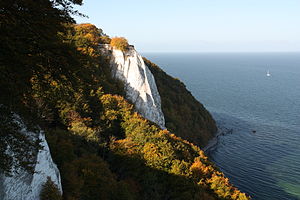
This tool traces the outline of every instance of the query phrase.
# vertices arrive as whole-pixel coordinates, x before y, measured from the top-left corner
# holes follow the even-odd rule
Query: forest
[[[127,39],[117,40],[106,35],[103,30],[91,24],[76,24],[71,15],[84,15],[75,11],[74,6],[82,4],[81,0],[13,0],[0,2],[1,27],[0,104],[0,172],[8,175],[13,172],[12,162],[17,166],[32,173],[33,163],[29,162],[31,154],[24,158],[24,152],[41,148],[37,142],[32,142],[29,137],[19,135],[12,120],[12,113],[18,113],[33,131],[37,125],[45,131],[53,159],[60,171],[62,179],[63,194],[58,193],[55,185],[48,179],[41,193],[41,200],[56,200],[137,199],[237,199],[242,200],[250,198],[234,187],[219,169],[215,166],[198,146],[204,146],[215,130],[215,124],[209,113],[204,111],[202,105],[195,103],[190,93],[182,92],[183,98],[176,97],[174,93],[175,88],[166,93],[168,89],[163,87],[164,81],[174,81],[163,72],[156,65],[145,59],[146,63],[156,78],[159,90],[162,96],[163,109],[167,119],[167,129],[163,130],[153,123],[145,119],[134,110],[134,106],[124,98],[124,84],[111,77],[108,57],[100,53],[99,44],[110,44],[126,52]],[[196,112],[206,112],[203,114],[193,113],[191,118],[180,118],[174,111],[174,106],[181,104],[179,99],[186,99],[193,102],[188,109],[182,108],[182,112],[191,112],[191,107],[197,106]],[[195,124],[197,118],[203,125],[196,130],[190,129],[180,124]],[[5,150],[7,145],[16,151],[14,158]],[[182,90],[183,86],[177,81],[175,86]],[[195,134],[201,132],[202,136]],[[207,131],[201,127],[207,127]]]

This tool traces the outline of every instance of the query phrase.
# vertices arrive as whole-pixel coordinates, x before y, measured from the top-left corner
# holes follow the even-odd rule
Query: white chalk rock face
[[[62,194],[61,180],[59,171],[56,165],[53,161],[50,152],[44,133],[40,130],[39,133],[35,133],[28,131],[21,119],[18,116],[16,119],[20,127],[20,134],[24,134],[29,135],[35,139],[39,138],[41,141],[40,145],[43,147],[37,154],[36,159],[36,163],[34,169],[35,172],[33,174],[29,174],[28,172],[21,170],[12,174],[10,177],[2,175],[0,177],[0,200],[39,200],[39,197],[42,187],[47,180],[47,177],[50,177],[52,181],[56,184]]]
[[[153,75],[145,64],[142,57],[138,53],[131,45],[126,52],[112,48],[109,45],[103,46],[111,51],[111,64],[113,77],[120,80],[124,82],[126,95],[126,99],[133,103],[137,112],[147,119],[155,123],[164,129],[165,127],[165,121],[163,113],[161,107],[161,101],[159,93]]]

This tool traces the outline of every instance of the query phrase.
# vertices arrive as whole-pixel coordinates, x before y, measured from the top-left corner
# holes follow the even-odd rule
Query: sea
[[[217,123],[219,130],[216,136],[206,148],[206,152],[212,161],[219,167],[235,186],[256,200],[300,200],[300,53],[144,53],[143,56],[160,66],[165,71],[174,77],[179,78],[199,101],[210,111]],[[268,71],[271,76],[266,76]]]

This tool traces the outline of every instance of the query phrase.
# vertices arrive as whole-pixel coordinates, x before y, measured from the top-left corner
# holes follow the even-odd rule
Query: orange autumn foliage
[[[111,39],[110,45],[113,47],[122,51],[125,51],[128,47],[129,45],[127,39],[123,37],[115,37]]]

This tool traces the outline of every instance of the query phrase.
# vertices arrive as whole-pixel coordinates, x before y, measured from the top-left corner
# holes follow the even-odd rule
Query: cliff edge
[[[166,73],[156,65],[150,61],[142,58],[133,46],[129,46],[125,52],[112,47],[107,44],[102,44],[100,47],[105,55],[108,55],[113,78],[122,81],[124,84],[125,98],[131,102],[135,106],[135,110],[147,119],[155,123],[164,129],[166,128],[177,135],[202,147],[206,145],[209,140],[213,138],[217,129],[214,119],[201,103],[196,100],[181,81],[172,77]]]
[[[123,51],[113,48],[109,45],[102,45],[104,52],[109,55],[110,59],[110,64],[112,71],[112,76],[117,79],[122,81],[124,83],[125,97],[130,102],[135,106],[135,110],[144,117],[149,120],[155,123],[164,129],[165,127],[165,121],[163,113],[161,107],[161,102],[160,95],[157,88],[154,77],[149,69],[145,64],[140,54],[130,45],[127,50],[123,52]]]

